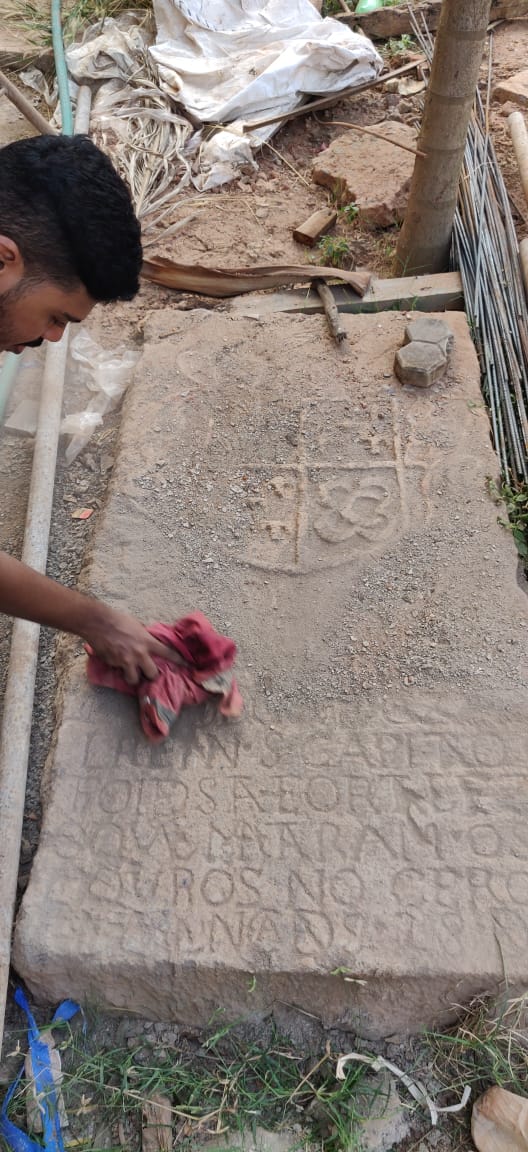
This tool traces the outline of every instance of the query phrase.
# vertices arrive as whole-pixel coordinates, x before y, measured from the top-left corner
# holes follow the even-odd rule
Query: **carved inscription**
[[[295,420],[295,431],[288,431],[283,460],[249,462],[244,471],[250,494],[248,504],[253,514],[252,537],[244,556],[245,560],[259,567],[293,573],[298,573],[360,561],[386,546],[391,539],[404,531],[408,516],[408,487],[421,492],[420,501],[423,506],[423,477],[432,463],[409,457],[409,446],[402,447],[399,425],[400,416],[395,404],[377,414],[355,409],[350,403],[335,400],[313,404],[307,401],[295,412],[288,414],[289,423]]]
[[[460,922],[482,933],[483,908],[492,930],[497,915],[507,938],[516,917],[528,926],[528,839],[525,832],[528,785],[523,766],[523,742],[510,733],[501,737],[499,723],[466,720],[440,708],[425,727],[418,712],[393,718],[382,712],[370,726],[348,728],[349,712],[336,708],[312,724],[300,747],[298,726],[285,721],[280,733],[254,718],[240,734],[201,730],[194,741],[172,745],[172,764],[143,765],[144,750],[123,770],[110,773],[94,744],[94,761],[76,781],[69,801],[71,818],[56,850],[67,860],[71,879],[103,917],[111,907],[113,920],[138,934],[148,922],[163,954],[188,952],[196,957],[221,948],[245,963],[277,963],[294,948],[301,963],[318,964],[328,953],[342,963],[358,945],[373,940],[392,948],[430,949],[431,923],[445,954],[455,959],[463,943]]]

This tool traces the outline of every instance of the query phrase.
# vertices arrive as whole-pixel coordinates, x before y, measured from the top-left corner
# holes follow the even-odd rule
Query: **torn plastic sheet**
[[[61,422],[61,434],[71,436],[65,451],[66,464],[72,463],[89,441],[94,431],[102,422],[105,414],[115,408],[121,399],[133,373],[139,354],[121,345],[110,350],[104,349],[82,328],[70,343],[70,355],[77,382],[85,385],[94,395],[84,411],[67,414]]]
[[[45,102],[50,109],[56,106],[58,98],[58,85],[56,80],[53,81],[51,88],[43,72],[34,66],[25,70],[19,72],[19,79],[28,87],[37,93]]]
[[[115,79],[127,80],[137,68],[139,58],[146,50],[152,39],[147,27],[137,21],[132,14],[126,13],[117,19],[109,18],[88,28],[81,43],[74,43],[68,47],[66,55],[69,72],[78,84],[87,83],[96,80],[100,82]]]
[[[217,133],[209,140],[202,140],[197,154],[193,162],[193,185],[200,191],[204,192],[232,181],[244,173],[256,172],[259,166],[254,159],[253,151],[262,141],[258,140],[256,133],[243,135],[240,123]]]

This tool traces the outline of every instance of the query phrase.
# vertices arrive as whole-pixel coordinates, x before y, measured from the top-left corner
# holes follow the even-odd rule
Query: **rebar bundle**
[[[486,113],[479,94],[467,142],[454,231],[454,255],[463,279],[466,306],[481,364],[484,395],[490,410],[495,445],[505,480],[514,485],[528,481],[528,309],[524,289],[518,244],[507,192],[489,132]]]
[[[460,270],[464,287],[465,305],[481,367],[483,393],[490,412],[495,447],[499,458],[504,481],[510,486],[517,487],[528,482],[528,306],[524,288],[519,248],[507,191],[490,134],[489,121],[493,40],[490,35],[489,48],[489,69],[486,101],[477,93],[474,111],[468,134],[453,233],[453,266]],[[413,15],[414,32],[425,54],[432,60],[433,41],[426,27],[421,27]]]

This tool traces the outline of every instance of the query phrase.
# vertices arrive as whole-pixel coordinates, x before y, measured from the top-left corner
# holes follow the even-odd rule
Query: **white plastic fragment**
[[[349,1053],[339,1059],[336,1070],[336,1078],[343,1081],[346,1076],[345,1067],[348,1062],[359,1062],[368,1066],[375,1072],[386,1069],[399,1078],[414,1099],[429,1110],[431,1125],[436,1126],[438,1122],[438,1115],[448,1113],[455,1113],[463,1110],[467,1104],[471,1094],[471,1089],[469,1085],[465,1086],[460,1103],[444,1107],[438,1107],[430,1097],[421,1082],[413,1079],[395,1065],[381,1057],[372,1057],[357,1053]]]
[[[83,412],[70,413],[64,417],[61,424],[61,433],[71,437],[66,449],[66,461],[69,465],[87,444],[93,432],[102,422],[105,414],[117,406],[126,389],[138,358],[138,353],[121,345],[110,350],[100,347],[87,332],[81,329],[70,343],[70,350],[77,382],[84,384],[94,394]]]

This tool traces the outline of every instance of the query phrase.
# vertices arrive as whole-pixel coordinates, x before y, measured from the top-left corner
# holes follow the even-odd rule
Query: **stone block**
[[[446,358],[453,345],[453,335],[447,322],[433,317],[421,316],[412,321],[406,326],[404,344],[415,342],[436,344],[443,352]]]
[[[413,385],[420,388],[429,388],[444,376],[447,363],[446,352],[437,344],[414,341],[405,345],[397,351],[394,366],[397,377],[405,385]]]
[[[148,319],[143,358],[126,398],[116,466],[93,541],[86,583],[93,592],[147,620],[172,619],[198,607],[239,643],[238,677],[247,709],[238,724],[205,710],[188,710],[167,743],[151,748],[140,731],[135,701],[87,685],[82,648],[61,679],[59,725],[46,783],[42,835],[15,931],[13,963],[34,996],[49,1003],[68,996],[153,1019],[204,1025],[220,1007],[225,1021],[287,1003],[338,1026],[373,1036],[418,1029],[453,1018],[452,1006],[501,985],[505,964],[511,990],[527,982],[528,600],[520,585],[514,540],[499,524],[486,477],[499,473],[480,392],[478,363],[463,313],[449,313],[455,344],[444,382],[429,393],[398,387],[392,371],[394,350],[403,342],[406,318],[395,312],[343,317],[351,350],[338,359],[325,337],[325,316],[277,315],[255,319],[200,310],[187,314],[169,309]]]
[[[390,141],[397,141],[411,147],[416,147],[417,134],[414,128],[396,121],[388,121],[371,126],[386,138],[380,139],[351,131],[336,138],[325,151],[319,154],[313,162],[312,175],[315,182],[331,189],[339,203],[356,203],[359,210],[358,219],[364,224],[373,228],[389,227],[404,220],[411,178],[414,166],[414,156]]]
[[[493,94],[494,98],[502,103],[510,102],[518,106],[528,106],[528,68],[501,82],[495,88]]]

